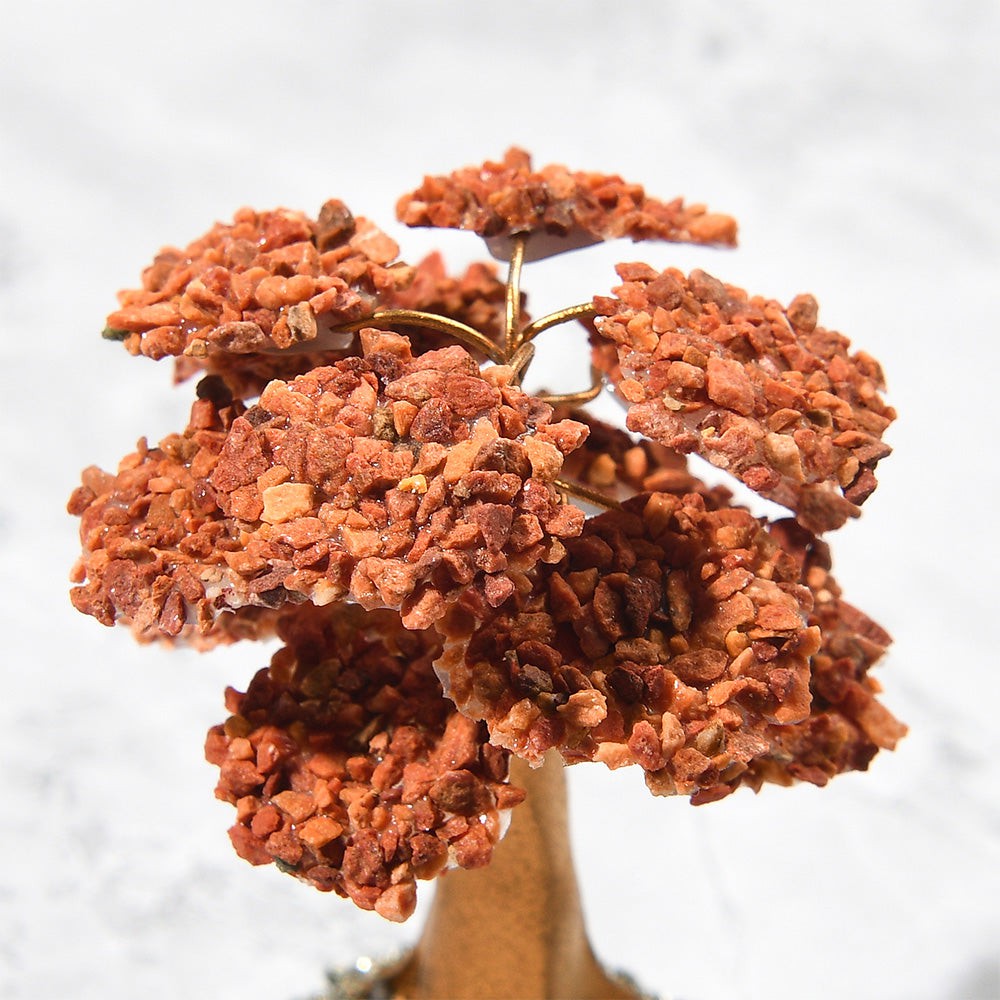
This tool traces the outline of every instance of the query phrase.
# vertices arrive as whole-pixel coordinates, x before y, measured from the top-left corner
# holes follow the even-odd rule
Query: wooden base
[[[627,984],[606,974],[595,958],[586,935],[580,898],[570,851],[565,776],[561,759],[552,753],[541,768],[533,770],[516,757],[512,763],[511,782],[527,789],[527,800],[513,811],[511,828],[496,849],[492,863],[482,870],[453,870],[441,878],[423,934],[404,968],[392,979],[395,1000],[557,1000],[634,1000],[642,996]]]

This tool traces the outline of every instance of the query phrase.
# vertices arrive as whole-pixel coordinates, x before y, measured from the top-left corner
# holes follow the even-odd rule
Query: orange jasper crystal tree
[[[88,468],[68,507],[81,520],[82,556],[74,571],[73,604],[104,624],[125,623],[139,639],[211,645],[278,635],[284,644],[244,692],[226,691],[229,719],[209,732],[205,754],[219,769],[217,795],[235,806],[232,845],[252,864],[269,863],[397,922],[414,912],[417,880],[489,865],[514,807],[536,819],[559,801],[560,789],[530,795],[541,773],[561,779],[560,761],[641,767],[651,792],[708,804],[739,788],[807,781],[820,785],[895,745],[905,728],[880,704],[869,671],[890,642],[882,628],[840,598],[823,535],[853,517],[873,490],[892,410],[882,402],[880,365],[818,322],[816,301],[801,294],[786,307],[697,272],[623,262],[616,288],[531,321],[520,289],[523,264],[611,237],[733,246],[735,221],[680,201],[660,202],[617,177],[532,166],[526,154],[512,149],[502,161],[426,180],[396,208],[407,225],[471,229],[509,261],[505,282],[488,263],[451,278],[438,254],[406,266],[389,236],[333,200],[313,220],[295,211],[241,212],[184,249],[163,249],[109,319],[105,334],[136,355],[176,358],[178,379],[199,376],[188,427],[151,448],[143,438],[114,474]],[[587,326],[592,350],[592,385],[575,394],[530,396],[521,387],[539,336],[575,320]],[[789,511],[778,521],[759,519],[687,470],[687,454],[698,454]],[[630,995],[628,987],[600,979],[578,920],[564,931],[596,986],[574,979],[573,995]],[[404,995],[442,995],[420,970],[440,960],[423,944],[396,984]],[[587,413],[586,404],[608,389],[623,403],[630,434]],[[523,850],[544,868],[557,865],[543,833]],[[542,972],[536,995],[559,991]]]

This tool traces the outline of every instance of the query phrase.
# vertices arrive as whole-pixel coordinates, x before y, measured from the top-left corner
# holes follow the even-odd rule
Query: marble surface
[[[421,915],[402,929],[234,857],[225,834],[231,810],[212,799],[213,771],[200,759],[204,730],[223,716],[223,686],[244,684],[268,652],[244,646],[204,657],[141,647],[70,610],[66,578],[78,541],[63,506],[83,464],[112,467],[142,433],[155,440],[184,421],[189,389],[172,389],[169,368],[129,356],[97,336],[117,288],[131,284],[160,244],[185,242],[242,204],[317,208],[331,194],[390,227],[395,197],[430,173],[499,155],[512,141],[534,150],[537,160],[621,173],[666,198],[681,192],[741,218],[742,249],[726,254],[656,245],[603,247],[529,268],[524,280],[539,312],[611,287],[615,259],[703,267],[734,283],[784,299],[808,289],[821,300],[821,319],[884,361],[900,419],[866,515],[833,538],[837,574],[849,598],[889,627],[897,642],[880,672],[887,704],[913,728],[898,752],[827,787],[744,793],[703,809],[648,797],[637,774],[578,767],[572,775],[575,846],[593,938],[603,956],[663,994],[686,1000],[988,1000],[1000,996],[998,886],[996,595],[996,298],[1000,220],[996,54],[1000,39],[1000,7],[985,0],[899,3],[853,0],[822,6],[778,2],[502,4],[370,2],[4,3],[0,56],[0,349],[3,410],[0,569],[4,634],[0,734],[5,790],[0,837],[0,995],[10,1000],[301,997],[320,986],[323,967],[413,940]],[[447,233],[439,240],[454,265],[478,252],[475,237]],[[395,229],[407,257],[416,258],[438,237]]]

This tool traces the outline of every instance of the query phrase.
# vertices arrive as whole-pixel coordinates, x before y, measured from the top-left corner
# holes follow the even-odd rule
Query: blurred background
[[[998,890],[996,595],[996,298],[1000,252],[998,4],[843,0],[839,4],[624,2],[263,2],[3,3],[0,42],[0,382],[1,388],[0,595],[7,650],[0,665],[0,749],[6,792],[0,827],[0,992],[8,1000],[303,997],[320,988],[324,968],[391,951],[416,938],[424,908],[402,929],[234,855],[226,835],[232,808],[212,799],[216,772],[201,759],[205,729],[224,718],[223,687],[244,685],[270,652],[247,644],[205,656],[145,647],[72,611],[66,595],[78,528],[63,507],[83,465],[114,467],[142,433],[154,441],[185,423],[193,386],[172,387],[170,365],[133,357],[99,337],[105,316],[162,244],[185,244],[242,205],[316,210],[331,195],[389,229],[411,262],[438,245],[454,268],[483,253],[472,234],[403,231],[394,221],[395,199],[422,179],[523,146],[542,164],[618,173],[666,200],[680,193],[741,220],[741,249],[727,253],[659,244],[603,246],[527,267],[523,281],[536,314],[610,290],[616,260],[703,268],[729,282],[784,301],[809,290],[821,301],[820,319],[883,361],[899,417],[866,514],[830,539],[844,595],[887,627],[897,642],[879,670],[886,704],[912,728],[899,750],[828,786],[743,792],[706,808],[649,797],[638,773],[580,766],[570,775],[575,848],[592,938],[601,956],[665,998],[680,1000],[990,1000],[1000,996]]]

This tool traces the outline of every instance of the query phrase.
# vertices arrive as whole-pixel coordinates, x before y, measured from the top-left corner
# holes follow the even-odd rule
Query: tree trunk
[[[512,759],[511,782],[527,789],[527,799],[513,811],[511,829],[497,847],[491,864],[482,870],[452,870],[440,880],[425,929],[410,959],[392,981],[395,1000],[558,1000],[634,1000],[641,995],[623,981],[608,976],[597,962],[587,939],[578,888],[570,852],[565,775],[561,759],[551,752],[543,767],[533,770],[516,757]]]

